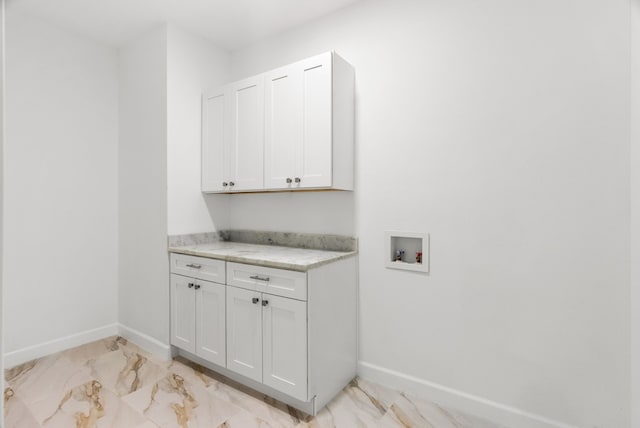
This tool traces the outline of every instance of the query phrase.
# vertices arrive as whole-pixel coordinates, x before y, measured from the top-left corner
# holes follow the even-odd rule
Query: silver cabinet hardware
[[[295,177],[295,181],[296,183],[300,183],[301,181],[300,177]]]
[[[197,284],[196,283],[195,288],[197,290],[201,288],[201,285]]]
[[[253,299],[252,297],[252,302],[253,304],[257,304],[259,302],[259,298],[255,297]]]
[[[193,288],[194,287],[194,283],[188,283],[188,288]]]
[[[198,264],[187,264],[186,266],[191,268],[200,269],[202,268],[202,265]]]
[[[223,187],[227,187],[228,185],[228,183],[227,182],[223,182],[222,185]]]
[[[268,277],[261,277],[257,275],[253,276],[250,276],[250,279],[253,279],[262,281],[266,281],[266,282],[270,281],[270,278]]]
[[[286,178],[286,183],[290,184],[291,182],[292,184],[292,179],[290,178]]]
[[[232,187],[236,184],[232,181],[230,181],[229,184],[230,187]]]
[[[265,307],[268,305],[269,301],[267,300],[263,300],[262,302],[262,306]]]

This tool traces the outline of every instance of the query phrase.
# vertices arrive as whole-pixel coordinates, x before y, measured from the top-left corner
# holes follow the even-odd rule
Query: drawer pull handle
[[[186,266],[191,268],[200,269],[202,268],[202,265],[198,264],[187,264]]]
[[[257,304],[259,302],[259,298],[254,297],[253,299],[252,297],[252,302],[253,304]]]
[[[201,285],[197,284],[196,283],[195,288],[197,290],[201,288]]]
[[[257,275],[253,276],[250,276],[250,279],[253,279],[262,281],[266,281],[266,282],[270,281],[270,278],[268,277],[261,277]]]
[[[193,288],[194,287],[194,283],[188,283],[188,288]]]
[[[265,307],[268,305],[269,301],[267,300],[263,300],[262,302],[262,306]]]

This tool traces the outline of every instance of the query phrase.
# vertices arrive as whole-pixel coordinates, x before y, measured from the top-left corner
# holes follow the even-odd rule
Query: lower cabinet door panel
[[[194,287],[195,279],[173,274],[171,276],[171,343],[176,346],[189,352],[195,353],[195,298]]]
[[[227,368],[235,372],[262,383],[262,336],[261,293],[228,286],[227,291]]]
[[[263,294],[263,300],[268,302],[263,308],[263,383],[277,390],[303,401],[307,401],[307,306],[306,302],[271,295]]]
[[[226,316],[225,312],[226,303],[225,292],[226,286],[221,284],[206,281],[198,280],[197,285],[199,287],[196,293],[196,330],[197,344],[196,355],[197,355],[213,363],[223,366],[226,364]]]

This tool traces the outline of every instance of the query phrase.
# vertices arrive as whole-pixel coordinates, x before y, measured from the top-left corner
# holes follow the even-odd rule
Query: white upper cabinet
[[[354,72],[352,67],[334,52],[328,52],[227,86],[221,90],[206,93],[203,98],[202,192],[257,191],[311,189],[328,189],[353,190],[354,138]]]
[[[320,188],[332,187],[332,53],[327,53],[266,73],[265,81],[265,187],[273,189]]]
[[[202,101],[202,145],[201,149],[202,165],[202,192],[220,192],[224,190],[223,183],[226,179],[227,169],[225,161],[225,141],[230,139],[227,135],[230,131],[225,123],[228,100],[223,90],[205,92]]]
[[[202,163],[202,192],[221,192],[263,190],[264,92],[262,75],[233,83],[217,90],[208,92],[203,95]]]

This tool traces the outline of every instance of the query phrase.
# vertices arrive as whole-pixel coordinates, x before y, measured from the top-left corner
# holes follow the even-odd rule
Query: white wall
[[[348,233],[354,230],[360,239],[360,368],[374,374],[389,369],[411,376],[418,383],[431,382],[505,405],[552,420],[580,426],[629,427],[629,151],[629,0],[541,1],[485,0],[383,0],[362,2],[336,13],[232,54],[234,80],[334,48],[355,67],[357,84],[356,121],[356,193],[253,195],[232,196],[230,227]],[[431,232],[431,272],[430,276],[384,269],[384,230]],[[319,223],[318,210],[328,216]]]
[[[117,56],[114,50],[36,19],[13,12],[9,4],[7,12],[6,55],[6,136],[4,147],[4,300],[5,352],[20,360],[25,348],[114,324],[117,320],[117,140],[118,113],[117,88]]]
[[[168,129],[167,154],[168,196],[168,235],[207,232],[224,229],[228,223],[228,199],[223,195],[203,195],[200,190],[201,96],[203,89],[219,86],[230,81],[230,54],[205,39],[191,34],[171,24],[168,28],[167,49],[167,87]]]
[[[631,0],[631,115],[631,222],[631,359],[632,381],[631,405],[632,415],[632,427],[640,427],[640,0]]]
[[[4,193],[3,155],[4,147],[4,131],[5,127],[4,123],[5,83],[5,7],[4,0],[0,0],[0,195]],[[3,298],[3,268],[2,264],[3,244],[3,218],[4,214],[3,203],[3,198],[0,196],[0,369],[0,373],[4,373],[4,323],[3,319],[4,315]],[[4,399],[0,403],[0,415],[4,415]],[[4,425],[0,420],[0,428]]]
[[[132,330],[160,343],[169,344],[169,298],[167,236],[167,30],[164,25],[129,43],[119,51],[119,170],[118,178],[119,238],[118,256],[119,264],[119,323]]]

